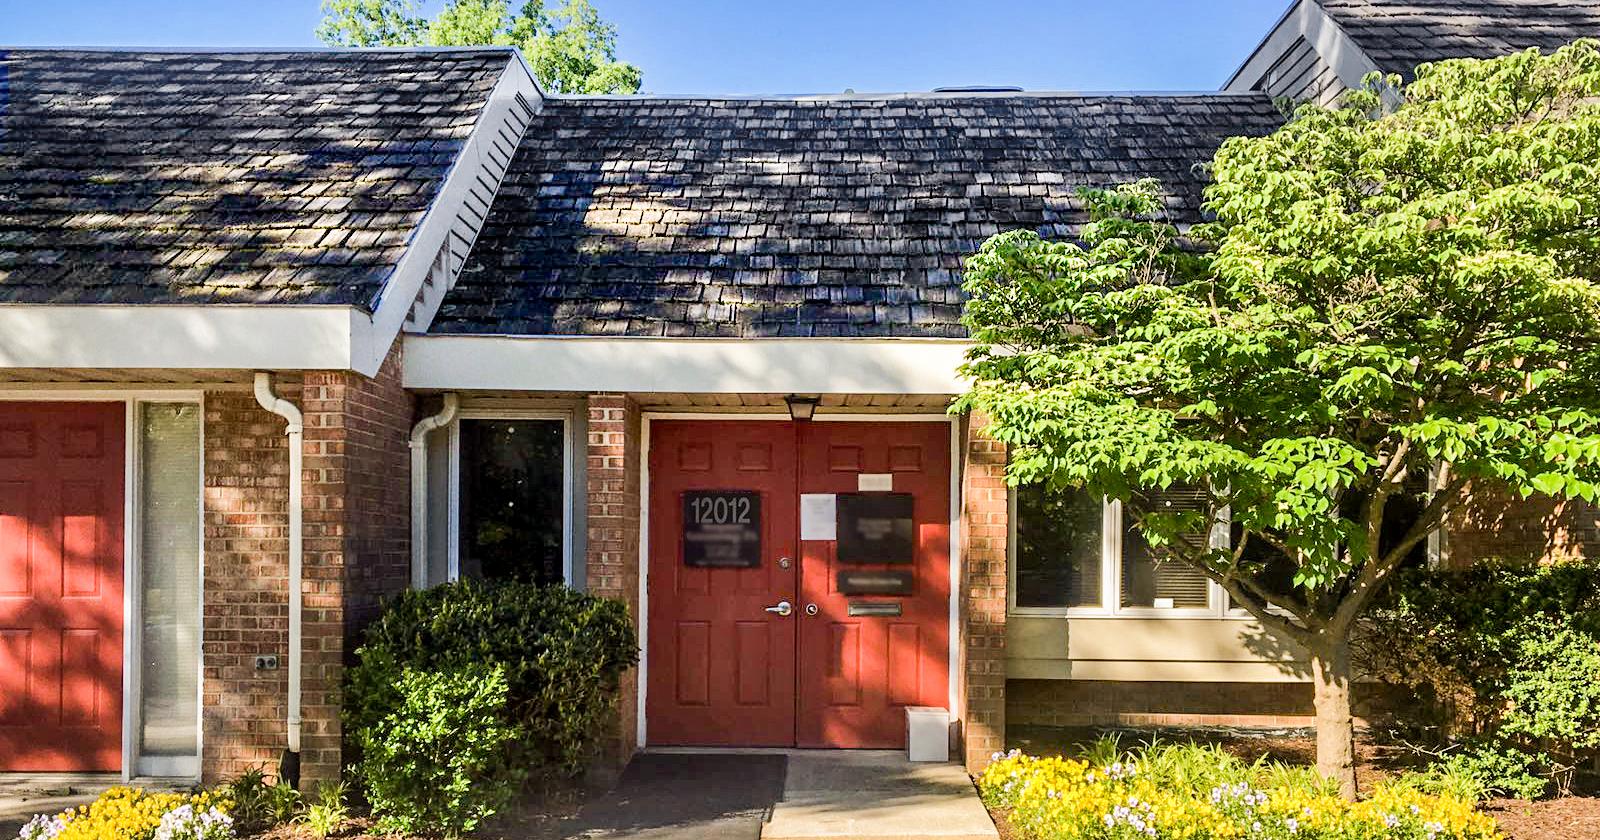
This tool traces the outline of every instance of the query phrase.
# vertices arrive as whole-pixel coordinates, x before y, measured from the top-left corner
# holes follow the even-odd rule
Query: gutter
[[[303,417],[301,411],[291,402],[274,394],[271,373],[256,372],[254,382],[254,394],[261,407],[286,419],[289,456],[288,602],[287,747],[280,760],[279,779],[299,789],[301,741],[302,657],[303,498]]]
[[[429,433],[448,424],[454,419],[459,403],[458,395],[453,392],[443,394],[443,408],[437,413],[423,418],[412,429],[409,443],[411,456],[411,558],[412,588],[419,589],[426,587],[427,557],[428,493],[426,439]]]

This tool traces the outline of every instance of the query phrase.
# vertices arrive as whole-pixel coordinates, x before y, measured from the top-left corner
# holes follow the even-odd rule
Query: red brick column
[[[302,634],[302,778],[306,783],[337,778],[342,762],[340,713],[347,637],[353,639],[383,597],[405,588],[409,574],[409,430],[414,406],[401,385],[398,346],[374,379],[343,371],[275,375],[276,393],[300,406],[304,418]],[[284,419],[260,408],[249,391],[208,392],[205,407],[205,573],[203,665],[204,778],[211,782],[262,765],[272,771],[287,740],[288,453]],[[256,671],[254,661],[259,654],[279,657],[277,670]]]
[[[639,626],[640,499],[642,463],[642,420],[638,404],[624,394],[595,394],[588,396],[587,439],[587,526],[586,585],[590,594],[621,600],[627,605],[637,631]],[[605,757],[615,767],[625,764],[638,747],[637,692],[637,669],[632,669],[623,677],[618,698],[618,728],[605,747]]]
[[[974,414],[968,420],[963,449],[961,532],[963,536],[961,610],[961,660],[964,688],[963,738],[967,770],[976,773],[988,764],[991,754],[1003,748],[1005,731],[1006,652],[1005,645],[1007,590],[1008,491],[1004,480],[1006,453],[1004,445],[985,435],[986,417]]]

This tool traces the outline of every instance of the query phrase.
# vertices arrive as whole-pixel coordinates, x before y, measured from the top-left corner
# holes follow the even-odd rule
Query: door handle
[[[780,616],[789,616],[792,612],[792,606],[788,600],[782,600],[776,605],[764,608],[766,612],[776,614]]]

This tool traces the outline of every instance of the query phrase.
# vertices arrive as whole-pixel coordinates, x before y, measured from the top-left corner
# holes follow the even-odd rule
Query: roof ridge
[[[641,94],[621,95],[599,94],[547,94],[546,103],[572,103],[613,101],[628,102],[673,102],[696,101],[808,103],[813,102],[900,102],[924,100],[998,99],[1106,99],[1110,98],[1177,99],[1261,98],[1265,95],[1258,91],[1198,90],[1137,90],[1115,91],[1026,90],[1021,91],[960,92],[920,91],[900,92],[821,94]]]

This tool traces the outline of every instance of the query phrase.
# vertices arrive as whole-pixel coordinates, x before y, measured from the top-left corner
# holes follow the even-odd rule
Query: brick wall
[[[1558,502],[1545,498],[1522,499],[1503,491],[1481,488],[1473,491],[1467,503],[1448,523],[1445,556],[1448,565],[1454,568],[1464,568],[1482,560],[1495,559],[1549,563],[1600,556],[1600,537],[1595,506],[1581,501]]]
[[[1007,682],[1006,707],[1007,723],[1013,727],[1040,726],[1063,727],[1094,726],[1163,727],[1171,726],[1288,727],[1311,727],[1315,724],[1311,685],[1307,682],[1281,682],[1275,683],[1058,680],[1023,679]],[[1358,726],[1369,717],[1398,707],[1403,700],[1397,692],[1374,684],[1358,684],[1353,691]]]
[[[1005,649],[1007,586],[1008,493],[1004,480],[1006,457],[1005,446],[984,434],[986,420],[980,414],[969,417],[963,448],[961,533],[963,538],[961,607],[961,672],[964,683],[963,740],[965,747],[965,762],[970,772],[977,772],[986,766],[992,753],[1002,749],[1007,718],[1006,704]]]
[[[623,394],[595,394],[588,397],[587,422],[587,590],[593,595],[619,599],[627,604],[637,632],[639,625],[639,604],[640,494],[642,442],[642,420],[638,404]],[[618,720],[616,730],[608,737],[604,752],[610,767],[621,767],[638,747],[637,692],[637,669],[632,669],[623,677],[618,697]]]
[[[341,764],[340,706],[347,641],[373,613],[381,597],[404,589],[409,577],[409,458],[407,443],[413,408],[410,396],[401,388],[398,346],[373,380],[347,371],[274,376],[276,393],[300,406],[304,416],[305,454],[303,475],[302,776],[306,782],[336,778]],[[284,419],[260,408],[249,391],[217,391],[206,394],[204,674],[204,777],[209,782],[263,765],[273,769],[286,742],[287,640],[288,453]],[[279,657],[277,670],[256,671],[253,660],[260,654]]]

